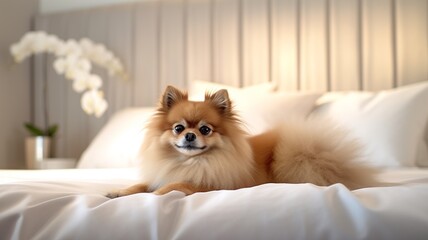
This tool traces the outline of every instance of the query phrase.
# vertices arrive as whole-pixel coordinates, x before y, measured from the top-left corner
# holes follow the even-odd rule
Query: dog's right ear
[[[166,111],[170,110],[172,106],[178,102],[182,101],[187,99],[187,94],[182,92],[176,88],[172,86],[167,86],[161,100],[161,105],[163,110]]]
[[[227,90],[223,89],[220,90],[212,94],[210,93],[206,93],[205,97],[205,101],[209,100],[219,111],[222,114],[230,114],[232,109],[232,105],[230,100],[229,97]]]

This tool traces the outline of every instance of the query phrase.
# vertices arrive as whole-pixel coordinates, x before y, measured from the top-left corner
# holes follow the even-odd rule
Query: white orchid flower
[[[97,117],[99,117],[103,115],[103,114],[106,110],[108,106],[108,105],[104,98],[103,97],[103,93],[102,91],[94,90],[93,90],[85,92],[82,96],[81,101],[81,106],[84,111],[89,115],[93,114]]]
[[[99,89],[102,85],[102,79],[97,75],[92,74],[92,75],[89,76],[87,80],[87,88],[93,90]]]
[[[46,47],[48,52],[55,54],[62,45],[62,41],[56,36],[52,35],[48,35],[46,39]]]
[[[69,66],[75,66],[77,63],[79,59],[79,55],[75,54],[67,54],[65,58],[66,64]]]
[[[80,55],[82,54],[82,50],[78,44],[75,40],[67,40],[67,42],[65,43],[63,51],[64,51],[64,54],[69,55]]]
[[[19,63],[20,62],[23,60],[21,52],[22,50],[22,48],[20,44],[13,44],[10,48],[10,52],[14,58],[15,62]]]
[[[98,90],[102,85],[102,79],[97,75],[90,73],[93,63],[107,69],[110,75],[116,75],[126,79],[126,75],[122,63],[116,58],[112,52],[108,51],[103,44],[97,44],[86,38],[83,38],[78,42],[72,39],[65,41],[60,39],[56,36],[47,34],[41,31],[36,32],[28,32],[21,38],[19,42],[12,44],[9,50],[14,59],[18,63],[33,54],[44,52],[53,53],[56,57],[53,63],[54,70],[59,74],[63,74],[68,79],[73,80],[73,89],[78,93],[86,91],[82,96],[81,105],[84,111],[89,114],[93,114],[99,118],[104,113],[108,106],[106,101],[103,96],[103,92]]]
[[[54,61],[53,65],[55,70],[57,74],[64,74],[66,66],[65,59],[63,58],[58,58]]]
[[[101,98],[97,103],[95,109],[95,113],[94,113],[97,118],[101,117],[107,109],[108,108],[108,104],[106,100],[103,98]]]
[[[83,71],[90,72],[92,66],[89,60],[88,60],[84,58],[79,58],[81,59],[78,59],[76,64],[78,68],[79,68]]]
[[[78,80],[74,80],[73,83],[73,88],[76,92],[80,93],[86,90],[86,83],[84,81]]]
[[[58,57],[62,57],[67,56],[67,52],[68,50],[65,43],[63,42],[62,42],[56,46],[54,50],[54,54]]]
[[[33,52],[36,53],[40,53],[46,51],[46,43],[45,39],[42,38],[38,36],[34,41],[32,45],[31,46]]]
[[[80,76],[76,76],[76,77],[73,82],[73,88],[76,92],[80,93],[86,90],[87,90],[88,84],[88,76],[83,74],[80,74]]]
[[[94,44],[90,39],[84,38],[79,41],[79,44],[82,49],[84,54],[87,54],[91,52],[94,47]]]
[[[38,32],[29,32],[25,34],[22,38],[20,42],[23,44],[31,44],[31,42],[33,42],[36,37]]]
[[[80,77],[78,76],[81,75],[81,71],[76,67],[72,65],[71,66],[67,64],[66,65],[65,74],[64,74],[66,78],[70,80],[74,80]]]
[[[67,57],[65,59],[65,76],[66,78],[71,80],[75,79],[80,76],[79,75],[82,71],[77,64],[78,60],[78,56],[73,54],[71,55],[67,55]]]
[[[75,76],[73,83],[73,89],[77,92],[82,92],[86,90],[97,90],[102,86],[102,82],[101,78],[97,75],[89,74],[84,72],[80,72],[79,74]]]

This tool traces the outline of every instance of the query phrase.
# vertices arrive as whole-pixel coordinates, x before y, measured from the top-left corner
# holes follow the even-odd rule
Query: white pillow
[[[203,101],[207,91],[214,92],[225,88],[228,92],[229,96],[232,101],[239,101],[240,98],[250,96],[255,96],[266,93],[271,93],[275,91],[275,85],[271,83],[262,83],[254,85],[247,87],[239,88],[223,84],[211,82],[203,81],[192,81],[190,84],[189,93],[188,91],[189,96],[189,100],[194,101]]]
[[[375,166],[390,167],[397,167],[428,166],[427,128],[428,118],[428,82],[425,82],[378,92],[353,92],[339,93],[337,92],[327,93],[317,100],[317,108],[311,113],[311,117],[325,117],[330,118],[349,130],[352,136],[358,139],[366,147],[365,156],[369,162]]]
[[[285,121],[297,121],[306,119],[313,109],[316,101],[321,95],[320,93],[283,92],[276,92],[274,93],[269,93],[261,94],[256,97],[249,95],[246,100],[240,100],[236,105],[236,110],[238,114],[242,119],[247,128],[249,133],[254,134],[258,134],[270,129],[276,127]]]
[[[81,156],[77,168],[123,168],[135,166],[138,166],[137,157],[145,132],[144,128],[145,124],[155,111],[154,107],[148,108],[129,108],[116,113],[101,130]]]
[[[314,105],[317,98],[322,95],[319,93],[283,92],[274,92],[276,86],[271,83],[264,83],[242,88],[231,87],[226,85],[215,83],[200,81],[195,81],[191,83],[189,91],[189,99],[196,101],[204,101],[204,96],[206,91],[216,91],[222,89],[228,90],[229,96],[233,104],[235,110],[241,118],[250,134],[258,134],[278,125],[283,121],[292,119],[297,120],[306,118],[310,113]]]
[[[137,156],[145,133],[144,128],[145,122],[155,113],[155,107],[151,108],[132,108],[123,110],[115,114],[101,130],[82,155],[78,164],[78,168],[109,168],[130,167],[138,165]],[[240,89],[236,88],[232,89],[228,89],[231,96],[235,98],[239,106],[237,110],[242,117],[248,128],[250,133],[259,133],[276,125],[285,118],[305,118],[310,112],[316,99],[321,94],[285,93],[273,93],[270,89],[269,85],[263,85],[259,90],[255,87]],[[219,87],[212,90],[224,89],[225,86],[217,85]],[[198,92],[204,94],[206,89],[199,89]]]
[[[204,101],[205,92],[210,91],[214,92],[222,89],[226,89],[233,104],[235,110],[241,118],[250,134],[257,134],[279,125],[283,120],[290,119],[304,119],[309,115],[314,105],[317,98],[321,96],[321,93],[282,92],[275,92],[276,86],[271,83],[262,83],[247,87],[238,88],[216,83],[201,81],[193,81],[190,86],[189,91],[189,99],[195,101]]]

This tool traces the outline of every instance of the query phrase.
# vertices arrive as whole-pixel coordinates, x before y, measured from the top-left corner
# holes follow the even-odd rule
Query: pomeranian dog
[[[108,194],[112,198],[143,192],[153,192],[157,194],[165,194],[174,190],[183,192],[187,195],[197,192],[226,189],[235,189],[254,186],[266,183],[310,183],[321,186],[342,183],[350,189],[355,189],[370,186],[374,183],[374,170],[358,162],[359,158],[359,149],[357,143],[346,139],[346,134],[323,121],[310,121],[287,123],[262,134],[250,137],[242,127],[242,123],[232,108],[232,104],[226,90],[220,90],[214,93],[206,93],[204,102],[189,101],[187,94],[169,85],[162,96],[158,110],[147,126],[147,134],[141,148],[141,157],[142,183]]]

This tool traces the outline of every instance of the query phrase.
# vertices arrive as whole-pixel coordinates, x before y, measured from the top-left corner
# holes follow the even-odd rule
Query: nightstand
[[[68,158],[50,158],[46,159],[42,159],[44,160],[40,162],[40,169],[62,169],[75,168],[77,161],[76,159]]]

